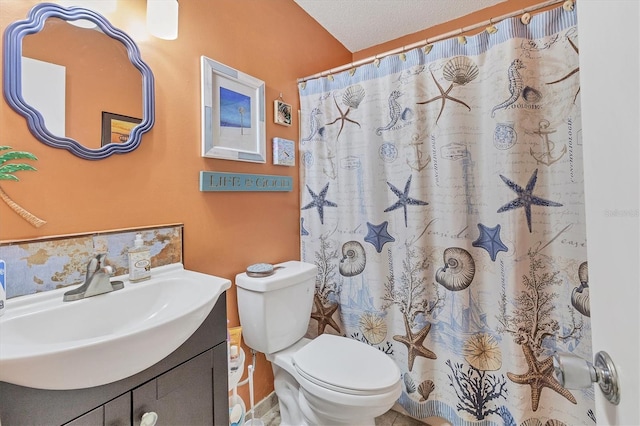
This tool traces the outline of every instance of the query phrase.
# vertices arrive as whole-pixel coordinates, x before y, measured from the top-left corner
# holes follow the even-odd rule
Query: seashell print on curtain
[[[555,351],[567,351],[592,360],[583,183],[579,71],[579,45],[576,12],[558,8],[533,16],[528,26],[515,17],[496,24],[497,32],[468,37],[465,45],[454,39],[406,52],[404,60],[394,55],[351,71],[299,85],[301,104],[301,259],[318,265],[316,292],[308,336],[324,333],[341,334],[377,348],[395,360],[402,372],[403,393],[397,403],[410,415],[420,420],[437,415],[456,425],[595,424],[593,390],[566,390],[553,376],[552,356]]]

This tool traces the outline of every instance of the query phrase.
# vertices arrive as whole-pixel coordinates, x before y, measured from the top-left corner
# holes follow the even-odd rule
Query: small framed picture
[[[142,122],[142,119],[103,111],[102,114],[102,132],[101,145],[104,146],[111,143],[126,143],[128,140],[132,129]]]
[[[291,166],[295,166],[295,154],[294,141],[275,137],[277,138],[273,138],[273,164],[276,165]]]
[[[274,100],[274,123],[286,126],[291,126],[292,122],[292,106],[286,103],[281,100]]]

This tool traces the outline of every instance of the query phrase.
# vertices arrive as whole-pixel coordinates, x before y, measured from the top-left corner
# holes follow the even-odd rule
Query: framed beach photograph
[[[265,96],[265,85],[263,81],[206,57],[201,56],[201,114],[202,134],[201,153],[203,157],[262,163],[266,163]]]
[[[126,143],[128,140],[132,129],[142,122],[142,119],[103,111],[102,114],[102,122],[101,147],[111,143]]]
[[[291,126],[292,122],[292,106],[279,99],[274,101],[274,123],[286,126]]]

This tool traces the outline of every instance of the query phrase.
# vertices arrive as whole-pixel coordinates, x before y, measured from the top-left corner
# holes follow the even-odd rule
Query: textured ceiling
[[[455,19],[507,0],[293,0],[301,7],[350,51],[355,52]]]

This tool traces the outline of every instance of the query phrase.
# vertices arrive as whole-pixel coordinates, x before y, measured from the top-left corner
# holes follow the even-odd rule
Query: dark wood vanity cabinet
[[[132,421],[131,412],[131,394],[127,393],[99,407],[92,410],[69,422],[65,423],[65,426],[86,426],[91,425],[126,426],[130,426]]]
[[[155,412],[158,416],[158,425],[228,425],[228,377],[226,335],[226,297],[222,294],[212,311],[195,333],[174,352],[153,366],[137,374],[114,383],[87,389],[56,391],[33,389],[0,382],[0,420],[3,426],[35,425],[96,426],[138,426],[145,412]],[[108,366],[96,366],[96,368],[108,368]]]

